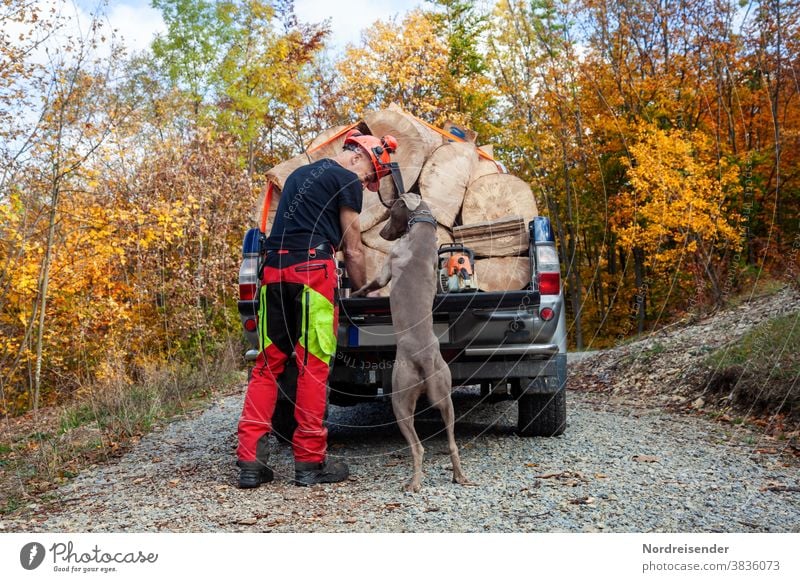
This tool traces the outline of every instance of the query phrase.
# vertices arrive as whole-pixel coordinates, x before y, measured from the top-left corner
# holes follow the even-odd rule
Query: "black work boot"
[[[257,441],[256,452],[256,460],[251,462],[238,460],[237,464],[240,468],[238,487],[243,489],[252,488],[257,488],[260,484],[273,481],[274,475],[272,468],[268,464],[269,457],[267,445],[269,435],[267,433]]]
[[[321,483],[334,483],[343,481],[347,479],[349,475],[349,468],[344,462],[338,461],[332,461],[326,458],[323,462],[295,462],[295,485],[302,486],[308,486]]]
[[[237,461],[237,464],[240,468],[238,487],[242,489],[255,488],[261,484],[273,481],[274,477],[273,470],[269,467],[264,465],[260,462],[256,461],[252,462],[241,461]]]

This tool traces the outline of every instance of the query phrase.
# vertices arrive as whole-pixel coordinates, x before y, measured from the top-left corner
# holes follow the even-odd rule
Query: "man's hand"
[[[346,268],[350,279],[352,288],[359,289],[366,285],[366,272],[365,259],[361,239],[361,233],[359,215],[354,209],[347,207],[340,208],[340,223],[343,234],[342,242]]]

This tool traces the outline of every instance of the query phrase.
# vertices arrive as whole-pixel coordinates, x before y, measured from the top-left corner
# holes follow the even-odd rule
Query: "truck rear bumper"
[[[548,358],[496,358],[480,361],[458,361],[449,363],[454,385],[465,385],[476,384],[487,380],[503,382],[520,379],[519,386],[520,394],[535,393],[554,393],[563,388],[566,375],[566,354],[556,354]]]
[[[552,394],[564,388],[566,377],[566,353],[557,353],[547,356],[529,356],[495,355],[491,357],[464,355],[448,363],[451,373],[453,386],[466,386],[490,382],[494,384],[510,383],[515,396],[527,394]],[[330,379],[331,386],[338,392],[350,395],[388,394],[392,389],[392,371],[395,362],[392,354],[384,353],[375,358],[363,351],[347,350],[338,352]]]
[[[559,349],[557,344],[545,344],[541,345],[505,345],[485,347],[469,347],[464,350],[466,356],[484,356],[488,357],[512,355],[513,356],[550,356],[558,353]]]

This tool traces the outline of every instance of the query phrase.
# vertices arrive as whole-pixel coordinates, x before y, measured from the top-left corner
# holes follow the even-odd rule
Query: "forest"
[[[109,26],[101,3],[87,26],[74,27],[74,5],[67,1],[2,0],[0,38],[0,416],[90,398],[125,411],[134,401],[153,408],[219,381],[221,373],[244,368],[236,284],[243,238],[270,167],[302,151],[325,127],[356,122],[364,112],[394,104],[438,127],[448,121],[471,127],[508,170],[532,184],[541,214],[551,217],[562,261],[571,349],[599,349],[721,307],[733,298],[766,285],[799,285],[800,269],[800,1],[791,0],[501,0],[495,3],[436,0],[363,29],[360,42],[338,51],[332,46],[330,22],[300,22],[291,0],[151,0],[167,26],[146,51],[130,52]]]

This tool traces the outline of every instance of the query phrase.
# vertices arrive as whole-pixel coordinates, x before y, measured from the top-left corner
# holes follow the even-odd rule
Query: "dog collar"
[[[409,231],[414,224],[424,222],[432,224],[435,227],[437,227],[437,222],[432,216],[431,212],[427,210],[422,210],[415,214],[409,219],[408,223]]]

